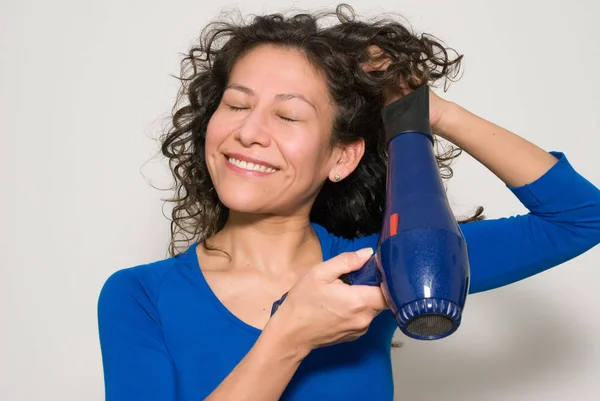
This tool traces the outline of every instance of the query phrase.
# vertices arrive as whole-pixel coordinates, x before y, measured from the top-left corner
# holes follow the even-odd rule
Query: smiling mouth
[[[243,170],[260,172],[265,173],[273,173],[277,171],[277,169],[263,165],[258,164],[241,160],[228,156],[226,156],[228,162]]]

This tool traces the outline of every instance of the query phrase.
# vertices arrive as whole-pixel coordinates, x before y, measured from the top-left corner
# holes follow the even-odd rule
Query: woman
[[[385,166],[384,131],[380,112],[415,87],[456,76],[461,58],[452,59],[444,46],[425,36],[418,38],[397,22],[359,22],[342,6],[334,14],[340,22],[327,28],[319,25],[323,16],[300,15],[290,18],[274,15],[257,17],[249,24],[212,25],[204,32],[202,42],[185,58],[182,93],[188,100],[174,112],[173,127],[164,138],[163,152],[170,160],[176,182],[170,259],[118,271],[105,284],[99,299],[99,322],[107,400],[390,400],[394,399],[390,347],[396,323],[378,287],[347,286],[338,277],[361,267],[376,245],[383,214]],[[600,191],[575,171],[561,152],[548,152],[430,92],[431,122],[435,134],[472,155],[503,181],[531,213],[498,220],[482,220],[480,213],[460,225],[469,247],[472,293],[492,289],[520,280],[574,258],[600,242]],[[458,152],[438,156],[441,173],[450,178],[449,163]],[[271,305],[289,290],[288,298],[271,318]],[[183,240],[184,252],[176,250]]]

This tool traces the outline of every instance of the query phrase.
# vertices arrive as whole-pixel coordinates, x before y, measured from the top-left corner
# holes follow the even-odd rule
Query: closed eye
[[[230,105],[227,105],[228,108],[233,111],[240,111],[248,109],[243,107],[238,107]]]
[[[294,122],[298,121],[298,120],[287,117],[280,115],[278,115],[278,117],[285,121],[290,122]]]
[[[228,104],[227,107],[232,111],[238,112],[239,111],[247,110],[250,108],[244,107],[239,107],[231,105]],[[281,115],[278,115],[279,118],[287,122],[297,122],[298,120]]]

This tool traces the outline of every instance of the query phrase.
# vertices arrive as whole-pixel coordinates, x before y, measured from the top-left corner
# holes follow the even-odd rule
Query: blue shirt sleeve
[[[497,219],[483,220],[460,225],[468,246],[471,271],[470,294],[500,287],[524,279],[570,260],[592,248],[600,242],[600,190],[574,170],[564,154],[560,152],[551,152],[558,160],[553,167],[537,180],[527,185],[516,187],[507,186],[525,207],[529,210],[527,214]]]
[[[153,287],[160,287],[142,283],[135,274],[136,268],[119,270],[109,278],[104,285],[100,294],[98,304],[98,322],[104,372],[105,390],[105,400],[110,401],[159,400],[170,401],[176,399],[175,372],[172,361],[165,344],[159,315],[155,305],[157,296]]]

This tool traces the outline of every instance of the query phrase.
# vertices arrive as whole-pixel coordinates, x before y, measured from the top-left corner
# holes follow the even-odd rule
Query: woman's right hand
[[[287,297],[269,322],[265,330],[271,329],[286,337],[286,342],[307,354],[315,348],[357,339],[366,333],[371,322],[381,311],[388,308],[381,290],[379,286],[349,285],[342,282],[338,277],[359,269],[366,263],[373,252],[370,247],[358,251],[343,253],[310,269],[288,293]]]

